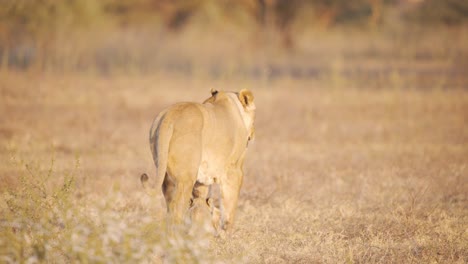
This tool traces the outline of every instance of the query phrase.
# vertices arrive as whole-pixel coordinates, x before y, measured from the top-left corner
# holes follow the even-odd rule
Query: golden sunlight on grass
[[[468,21],[466,0],[241,0],[138,0],[10,1],[0,3],[0,263],[376,263],[468,263]],[[166,208],[162,202],[143,190],[139,176],[145,172],[152,181],[156,175],[148,141],[150,125],[160,111],[173,103],[184,101],[204,102],[212,89],[236,91],[246,88],[254,92],[256,106],[255,141],[250,143],[244,166],[245,175],[232,232],[224,238],[214,236],[202,228],[181,227],[181,232],[166,232]]]
[[[110,78],[70,74],[63,76],[7,72],[1,74],[0,172],[2,179],[0,186],[0,258],[2,262],[41,261],[75,262],[143,262],[180,261],[250,263],[421,262],[465,263],[468,259],[467,159],[468,155],[468,94],[466,90],[364,89],[342,86],[326,89],[335,82],[283,79],[261,83],[244,79],[209,79],[162,75],[114,77]],[[204,236],[167,238],[163,232],[164,212],[140,187],[139,176],[143,171],[155,178],[147,137],[152,118],[165,106],[178,101],[201,101],[208,96],[210,87],[232,90],[248,87],[255,93],[257,106],[256,139],[250,147],[245,167],[246,173],[233,234],[226,239]]]

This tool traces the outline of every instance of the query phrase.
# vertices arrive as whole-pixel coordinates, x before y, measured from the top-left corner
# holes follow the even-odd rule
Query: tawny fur
[[[233,92],[211,91],[212,95],[201,104],[192,102],[175,104],[164,110],[157,116],[152,125],[150,132],[150,145],[157,171],[155,186],[162,188],[170,221],[177,224],[182,222],[187,213],[191,214],[192,219],[199,219],[199,212],[210,213],[215,228],[219,227],[223,230],[228,230],[232,224],[239,194],[243,179],[243,164],[248,143],[254,134],[255,107],[253,94],[248,90],[244,89],[237,93]],[[208,202],[210,198],[210,189],[213,183],[219,184],[221,194],[220,201],[220,209],[210,206]],[[140,178],[144,185],[149,177],[145,174]],[[197,207],[189,210],[190,204]],[[206,210],[198,207],[207,206]]]

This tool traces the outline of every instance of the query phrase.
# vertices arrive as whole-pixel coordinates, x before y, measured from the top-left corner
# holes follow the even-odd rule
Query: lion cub
[[[200,228],[206,232],[214,234],[219,234],[220,210],[215,206],[212,198],[202,199],[204,198],[196,198],[191,200],[191,205],[189,211],[189,217],[191,225],[190,232],[192,234]]]

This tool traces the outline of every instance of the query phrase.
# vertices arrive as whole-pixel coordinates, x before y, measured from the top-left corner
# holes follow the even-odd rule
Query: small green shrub
[[[54,160],[52,159],[49,169],[43,173],[40,164],[31,165],[22,161],[15,163],[23,169],[20,178],[21,186],[16,189],[10,189],[1,195],[0,222],[0,261],[5,262],[68,262],[72,261],[100,263],[117,263],[128,262],[132,263],[153,262],[164,259],[173,262],[195,262],[205,259],[205,250],[208,246],[209,240],[199,240],[194,236],[189,236],[184,232],[179,232],[170,237],[165,235],[164,223],[155,221],[155,219],[139,210],[137,206],[130,204],[129,195],[116,191],[112,191],[106,195],[97,195],[89,193],[80,198],[76,194],[75,175],[79,168],[79,162],[77,161],[74,169],[62,176],[54,175]]]

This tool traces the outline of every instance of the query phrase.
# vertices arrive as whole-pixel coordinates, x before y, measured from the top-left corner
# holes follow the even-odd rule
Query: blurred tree
[[[53,43],[58,34],[70,34],[78,27],[91,25],[100,15],[101,3],[91,0],[65,0],[61,1],[51,0],[20,0],[12,1],[4,0],[0,5],[0,53],[2,57],[2,66],[6,67],[9,61],[14,60],[19,57],[30,56],[34,56],[36,61],[43,62],[45,58],[45,54],[49,50],[53,50]],[[20,54],[26,52],[18,48],[22,45],[28,45],[27,54]]]
[[[130,24],[134,24],[150,22],[163,23],[165,27],[171,31],[179,31],[188,23],[192,15],[199,11],[201,5],[208,1],[198,0],[190,0],[186,1],[180,0],[107,0],[105,7],[105,11],[119,21],[121,25],[125,26]],[[157,21],[153,20],[157,17]]]
[[[406,17],[411,20],[416,21],[420,23],[439,24],[452,25],[456,25],[463,24],[468,22],[468,1],[464,0],[446,0],[442,1],[438,0],[426,0],[422,1],[418,1],[418,4],[406,14]]]
[[[92,27],[94,32],[99,32],[96,21],[104,21],[109,25],[120,27],[131,27],[136,28],[146,26],[167,29],[163,32],[181,32],[191,21],[197,26],[214,26],[220,28],[227,22],[238,25],[239,29],[249,32],[260,47],[265,44],[278,43],[285,49],[293,49],[295,45],[293,29],[297,32],[309,27],[318,27],[326,29],[337,26],[353,27],[365,30],[369,26],[373,28],[381,25],[389,10],[405,23],[412,23],[416,21],[422,24],[459,25],[468,23],[468,0],[293,0],[98,0],[0,0],[0,65],[18,64],[15,60],[27,65],[30,60],[42,63],[56,51],[56,47],[76,33]],[[116,28],[108,29],[109,33]]]

